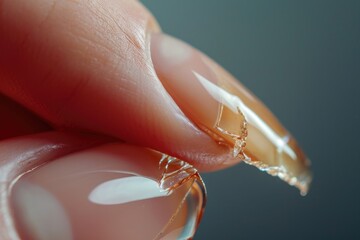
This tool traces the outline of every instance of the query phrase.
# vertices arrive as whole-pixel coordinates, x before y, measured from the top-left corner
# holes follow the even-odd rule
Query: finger
[[[0,233],[1,239],[7,239],[10,233],[23,239],[59,239],[63,240],[80,239],[164,239],[185,239],[192,238],[201,217],[205,199],[202,182],[187,167],[187,172],[179,170],[182,164],[179,160],[168,162],[168,167],[159,168],[159,160],[163,158],[162,154],[146,149],[118,143],[106,144],[94,147],[88,146],[92,141],[84,136],[80,137],[55,132],[16,139],[0,144],[1,151],[5,154],[2,159],[12,165],[0,164],[0,170],[6,173],[17,167],[13,162],[25,166],[31,163],[33,170],[27,173],[13,183],[10,190],[9,184],[3,184],[3,190],[5,196],[10,196],[10,204],[0,200],[1,209],[5,209],[14,214],[13,224],[8,224]],[[79,139],[83,140],[82,148],[87,145],[88,149],[69,154],[69,150],[54,147],[47,151],[38,151],[36,157],[30,155],[35,149],[42,149],[60,145],[72,146],[72,150],[80,150]],[[163,171],[168,168],[172,170],[171,186],[158,183],[167,182],[166,178],[162,181]],[[15,159],[12,153],[15,148],[18,155],[27,156],[20,159]],[[169,191],[161,186],[171,187]],[[9,183],[11,179],[6,175]],[[142,225],[141,231],[137,230]],[[49,161],[51,157],[56,159]],[[186,177],[186,173],[192,173]],[[9,205],[14,208],[9,209]]]
[[[46,18],[40,14],[32,17],[33,11],[29,11],[32,19],[39,19],[40,24],[33,20],[26,24],[26,30],[33,29],[30,33],[24,34],[23,26],[15,25],[16,21],[7,20],[16,14],[6,14],[4,23],[10,22],[14,25],[7,30],[15,32],[4,38],[5,51],[9,56],[20,49],[10,66],[4,69],[7,77],[0,87],[5,93],[21,102],[55,125],[61,127],[72,127],[99,132],[118,137],[126,141],[153,148],[189,161],[201,169],[219,169],[243,160],[281,178],[305,192],[310,179],[307,159],[291,136],[262,104],[251,93],[238,83],[226,72],[203,55],[177,41],[168,41],[168,37],[158,37],[153,33],[159,31],[148,12],[134,1],[103,1],[85,2],[55,1],[49,8]],[[22,66],[32,66],[19,73],[15,71],[17,62]],[[33,9],[33,5],[14,9]],[[150,49],[150,34],[154,40]],[[10,76],[15,76],[16,80],[8,80]],[[24,41],[15,43],[17,38]],[[64,14],[69,21],[64,21]],[[158,73],[162,82],[157,77]]]
[[[5,97],[0,94],[0,113],[1,119],[0,124],[0,140],[18,136],[26,135],[46,131],[47,131],[51,128],[39,118],[24,108],[20,105],[9,99]]]
[[[231,157],[230,149],[219,144],[193,124],[183,113],[166,91],[157,77],[151,63],[149,33],[159,31],[157,24],[148,11],[136,1],[120,1],[116,0],[96,1],[64,1],[54,0],[18,1],[2,0],[0,14],[0,75],[2,79],[0,83],[0,91],[30,109],[57,128],[70,127],[114,136],[126,141],[153,148],[188,161],[203,169],[215,168]]]

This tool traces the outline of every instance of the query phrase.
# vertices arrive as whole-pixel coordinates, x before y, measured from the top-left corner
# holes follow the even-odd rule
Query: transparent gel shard
[[[203,129],[219,143],[232,147],[232,151],[233,157],[241,160],[285,181],[291,185],[295,186],[300,189],[302,195],[306,195],[311,179],[311,175],[309,169],[309,161],[296,143],[293,137],[288,133],[271,113],[259,102],[254,99],[244,96],[243,92],[236,88],[237,85],[231,85],[231,82],[220,81],[217,86],[198,73],[194,72],[195,75],[204,88],[213,98],[218,104],[218,113],[213,127],[199,126]]]
[[[137,160],[121,157],[121,149],[125,145],[119,145],[116,151],[119,157],[113,151],[114,146],[106,147],[101,147],[85,158],[70,155],[45,164],[22,176],[14,185],[11,196],[12,207],[16,225],[20,238],[30,240],[56,239],[67,240],[85,239],[89,240],[108,239],[192,239],[200,222],[204,210],[206,199],[206,190],[199,174],[192,166],[178,159],[149,150],[132,147]],[[50,230],[62,227],[67,230],[61,234]],[[35,225],[32,219],[36,220]],[[44,177],[48,180],[43,181]]]
[[[257,167],[260,171],[263,171],[269,174],[269,175],[277,177],[289,184],[289,185],[294,186],[300,190],[300,195],[304,196],[308,193],[309,187],[311,180],[310,173],[307,173],[303,175],[297,176],[292,175],[282,166],[270,166],[260,161],[253,161],[250,159],[245,159],[244,162],[249,165]]]
[[[261,171],[265,172],[272,176],[278,177],[290,185],[296,187],[300,190],[300,194],[304,196],[307,194],[311,180],[311,173],[306,169],[309,165],[309,162],[301,151],[297,146],[294,139],[289,135],[282,137],[277,136],[272,130],[267,130],[266,124],[261,124],[261,120],[258,119],[245,107],[239,102],[236,113],[224,104],[220,105],[218,117],[215,125],[217,130],[224,136],[224,139],[232,138],[233,148],[233,156],[239,158],[249,165],[257,167]],[[264,135],[274,139],[272,149],[268,152],[269,158],[257,159],[256,154],[252,154],[252,159],[246,155],[246,149],[248,133],[248,121],[243,113],[240,109],[240,105],[244,109],[250,119],[251,130],[260,132],[259,128],[266,132],[271,132]],[[303,164],[299,165],[300,162],[304,162]],[[302,165],[301,169],[298,168]]]
[[[248,125],[247,121],[245,117],[238,106],[235,110],[235,112],[230,109],[223,104],[221,104],[219,108],[219,113],[215,125],[216,129],[224,135],[231,138],[233,142],[233,157],[236,157],[242,160],[248,159],[245,153],[246,141],[248,133],[247,125]]]
[[[162,190],[166,192],[170,192],[175,189],[180,185],[193,177],[197,177],[198,173],[196,169],[191,165],[183,161],[173,157],[163,154],[163,155],[159,163],[159,168],[162,172],[161,178],[159,182],[159,185]]]
[[[311,175],[309,169],[309,161],[295,142],[294,138],[290,134],[264,104],[232,76],[221,67],[202,54],[199,54],[199,64],[192,71],[194,78],[200,83],[199,90],[207,99],[209,108],[197,109],[201,117],[194,116],[192,117],[199,127],[220,144],[230,147],[232,150],[233,159],[225,161],[225,164],[231,164],[239,162],[241,160],[282,179],[291,184],[299,188],[303,195],[306,193],[309,184],[311,180]]]

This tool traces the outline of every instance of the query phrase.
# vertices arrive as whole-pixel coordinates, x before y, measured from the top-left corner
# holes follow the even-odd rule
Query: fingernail
[[[189,239],[193,237],[202,215],[205,203],[205,189],[200,177],[193,167],[180,160],[150,150],[122,144],[109,144],[66,156],[45,164],[20,177],[13,187],[11,197],[16,227],[21,239],[37,240],[110,239]]]
[[[196,124],[221,144],[225,144],[231,146],[233,153],[234,161],[242,160],[284,180],[290,184],[297,186],[304,195],[311,180],[309,169],[309,162],[291,135],[279,122],[267,108],[243,86],[226,71],[206,56],[182,41],[161,33],[156,33],[151,36],[151,53],[154,66],[158,76],[166,89],[185,114]]]

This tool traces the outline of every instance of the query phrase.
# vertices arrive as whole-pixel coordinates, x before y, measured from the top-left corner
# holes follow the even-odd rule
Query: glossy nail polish
[[[11,196],[12,207],[15,218],[15,224],[21,239],[34,240],[57,239],[61,240],[84,239],[90,240],[97,239],[192,239],[203,213],[206,197],[205,187],[197,171],[190,165],[178,159],[164,155],[154,151],[123,144],[108,144],[65,156],[44,164],[21,176],[13,185]]]
[[[277,176],[300,189],[302,194],[306,194],[311,178],[309,170],[309,161],[298,146],[295,140],[266,107],[249,91],[218,65],[206,56],[183,42],[174,38],[160,33],[152,34],[151,51],[153,63],[158,76],[165,88],[185,114],[200,128],[211,136],[219,143],[231,147],[235,161],[241,160],[273,175]]]

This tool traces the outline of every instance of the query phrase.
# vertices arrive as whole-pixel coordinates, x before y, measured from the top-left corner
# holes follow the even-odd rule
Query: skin
[[[96,1],[60,1],[54,0],[18,1],[0,0],[0,92],[31,111],[53,128],[58,129],[67,128],[111,136],[133,144],[149,147],[183,159],[203,170],[215,170],[228,154],[230,150],[215,143],[210,137],[195,126],[184,114],[165,90],[155,73],[151,60],[149,33],[161,31],[152,15],[137,1],[120,1],[116,0]]]
[[[8,216],[5,211],[8,207],[9,186],[12,181],[31,166],[50,160],[58,159],[68,154],[89,149],[106,143],[118,142],[135,145],[141,149],[150,148],[185,161],[191,164],[200,171],[213,171],[222,169],[238,163],[241,159],[233,157],[233,139],[224,139],[231,143],[218,144],[218,138],[227,138],[205,130],[204,127],[211,130],[217,115],[219,103],[214,101],[201,85],[195,86],[192,78],[185,74],[180,74],[183,68],[176,68],[170,71],[166,64],[171,62],[157,57],[155,48],[150,48],[151,40],[162,34],[159,25],[149,11],[136,0],[0,0],[0,114],[1,118],[0,131],[0,193],[0,239],[13,239]],[[200,61],[188,62],[188,70],[197,65],[203,75],[210,69],[220,69],[214,72],[210,71],[207,77],[214,79],[230,79],[227,83],[227,90],[249,101],[248,106],[265,120],[269,120],[269,126],[284,135],[288,136],[266,108],[223,70],[207,60],[202,66]],[[254,134],[251,129],[248,139],[250,154],[262,152],[257,147],[263,147],[263,155],[253,156],[272,162],[267,157],[269,152],[280,148],[267,142],[260,142],[266,138]],[[135,161],[140,165],[145,161],[157,162],[150,155],[139,160],[134,151],[130,151],[131,145],[122,145],[123,152],[126,156],[128,162]],[[300,171],[294,175],[301,175],[308,167],[305,156],[300,154],[300,159],[293,168]],[[232,114],[230,120],[227,124],[231,127],[240,122]],[[112,156],[113,152],[105,150],[101,154]],[[299,149],[294,142],[292,148]],[[46,183],[47,178],[41,180]]]
[[[8,207],[8,185],[18,175],[27,170],[29,166],[18,161],[29,152],[36,152],[33,164],[40,164],[45,161],[108,142],[125,142],[154,149],[187,161],[200,170],[217,170],[228,166],[221,165],[231,154],[231,150],[217,143],[188,119],[163,87],[156,74],[151,61],[149,34],[162,31],[150,12],[137,1],[125,0],[87,1],[35,0],[31,1],[11,0],[0,0],[0,114],[1,118],[0,135],[1,160],[0,168],[2,180],[0,186],[3,193],[0,203],[0,239],[12,239],[14,229],[6,224],[9,217],[3,209]],[[37,153],[37,149],[50,145],[51,151]],[[68,134],[63,132],[81,132],[86,134]]]

